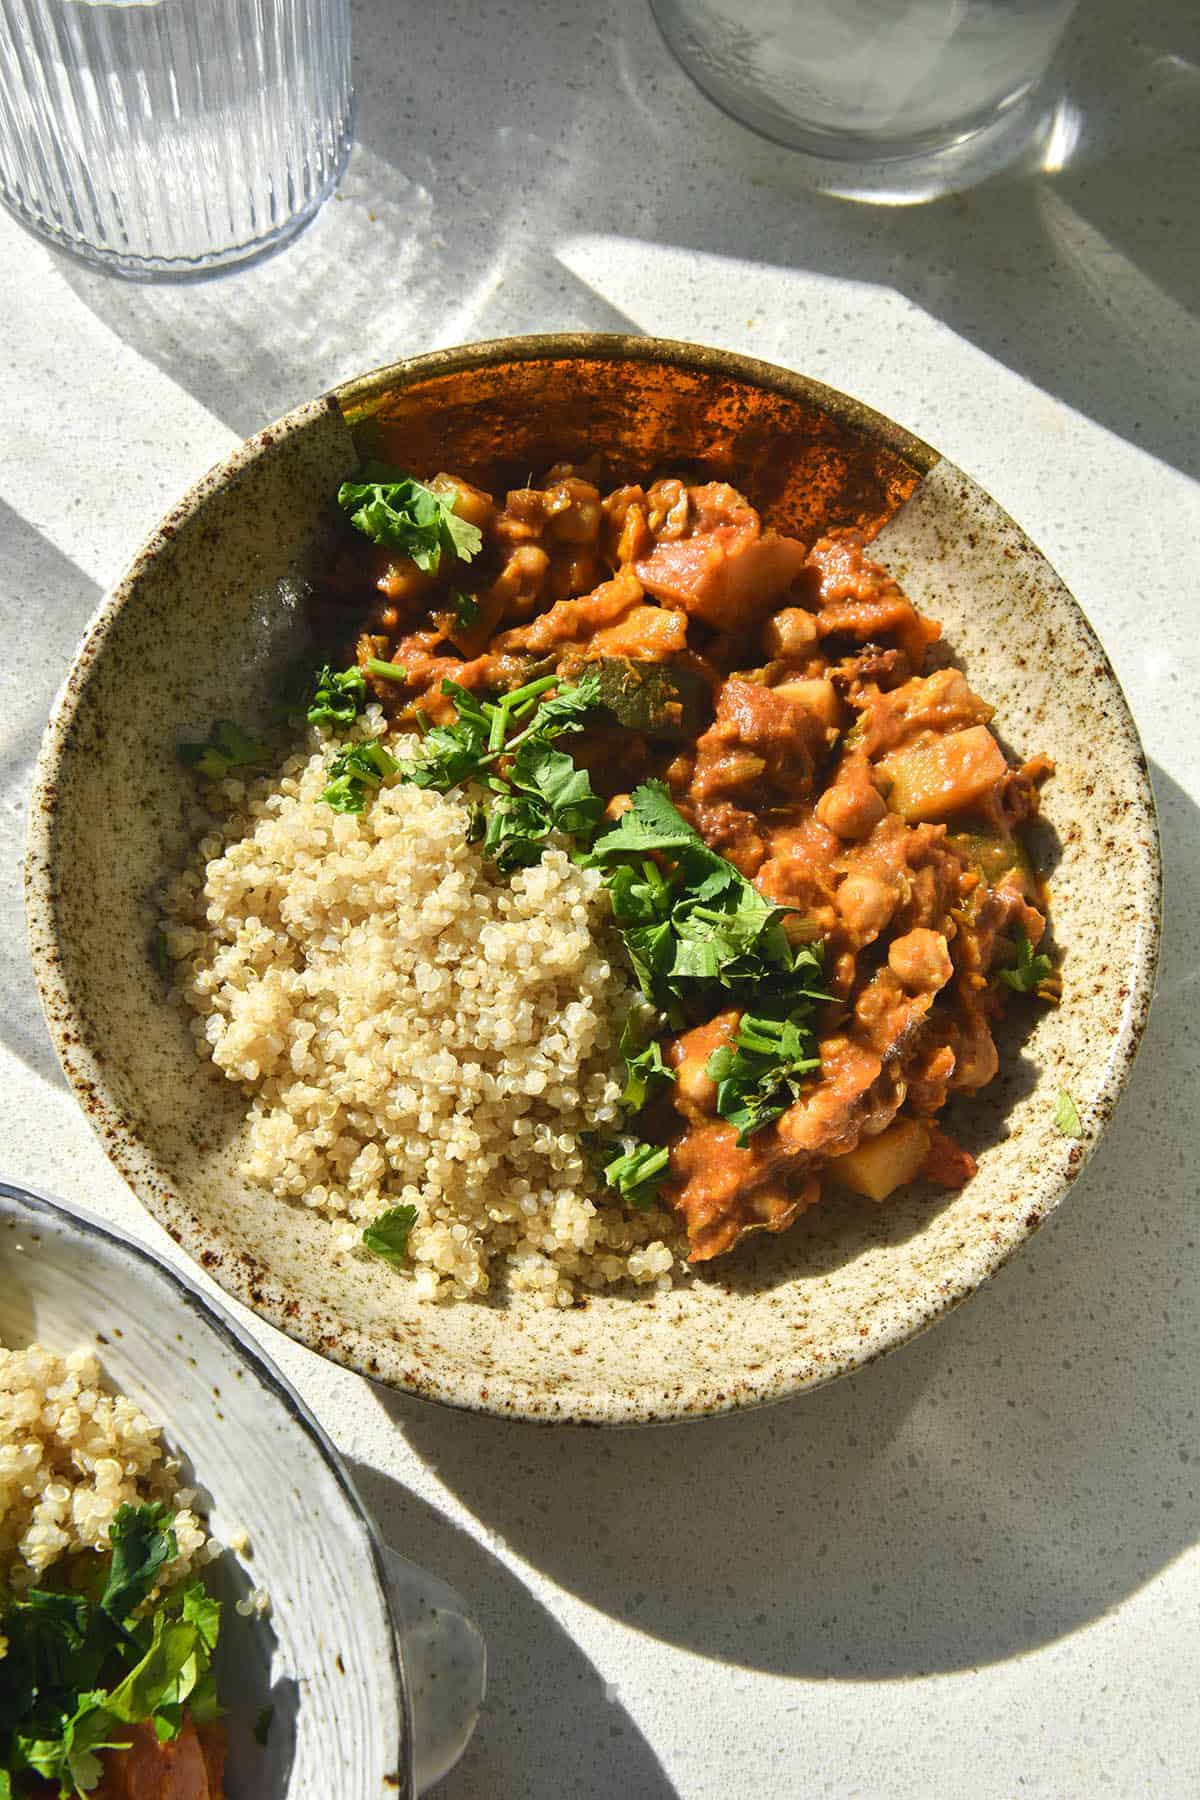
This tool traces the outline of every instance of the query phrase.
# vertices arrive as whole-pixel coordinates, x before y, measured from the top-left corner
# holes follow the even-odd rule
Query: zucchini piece
[[[600,682],[600,710],[622,728],[672,742],[691,741],[701,733],[711,717],[712,705],[709,683],[698,671],[674,664],[615,657],[601,659],[590,665],[598,670]]]

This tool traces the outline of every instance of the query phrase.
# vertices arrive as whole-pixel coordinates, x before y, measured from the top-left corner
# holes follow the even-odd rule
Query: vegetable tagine
[[[642,998],[624,1022],[624,1130],[592,1144],[597,1182],[625,1206],[667,1205],[685,1229],[693,1264],[725,1254],[751,1231],[783,1231],[833,1183],[876,1201],[920,1177],[954,1189],[970,1179],[975,1161],[937,1122],[949,1098],[981,1090],[998,1072],[993,1026],[1014,994],[1057,1003],[1061,982],[1046,951],[1046,899],[1023,836],[1053,765],[1041,755],[1015,767],[988,726],[994,711],[939,650],[940,625],[916,610],[855,530],[834,530],[810,547],[764,527],[752,504],[726,483],[669,477],[603,489],[598,470],[562,465],[499,501],[465,480],[369,466],[337,496],[353,528],[320,602],[332,657],[313,683],[308,720],[340,735],[375,701],[395,728],[422,736],[415,758],[398,759],[379,738],[345,743],[321,799],[336,812],[359,813],[395,781],[468,796],[471,840],[501,874],[532,866],[553,843],[602,875],[614,924]],[[376,1253],[400,1261],[416,1212],[397,1206],[370,1228]],[[226,724],[191,759],[254,762],[259,750]]]

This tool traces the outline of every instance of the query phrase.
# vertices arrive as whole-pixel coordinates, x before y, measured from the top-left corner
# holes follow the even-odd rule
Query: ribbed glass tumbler
[[[286,239],[312,217],[335,185],[349,150],[352,131],[349,0],[0,0],[0,196],[28,225],[88,260],[132,277],[187,275],[244,260]]]

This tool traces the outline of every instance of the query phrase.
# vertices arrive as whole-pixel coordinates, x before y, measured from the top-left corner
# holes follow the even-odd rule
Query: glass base
[[[271,231],[242,243],[202,253],[190,258],[159,258],[135,256],[87,243],[28,207],[0,186],[0,202],[31,233],[89,266],[131,281],[174,282],[200,279],[264,258],[288,243],[308,225],[332,193],[343,175],[353,144],[356,107],[352,99],[328,178],[309,201]]]
[[[980,112],[950,121],[938,130],[904,136],[821,130],[779,108],[766,96],[728,80],[677,26],[671,0],[651,0],[651,9],[668,48],[688,77],[726,116],[792,153],[785,168],[806,186],[838,197],[896,204],[917,203],[973,186],[1015,163],[1048,168],[1047,155],[1057,155],[1065,136],[1073,136],[1061,118],[1061,67],[1057,57],[1034,78]]]

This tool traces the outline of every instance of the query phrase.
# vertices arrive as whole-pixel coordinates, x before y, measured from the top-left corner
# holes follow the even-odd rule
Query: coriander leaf
[[[388,1209],[363,1231],[362,1242],[369,1251],[398,1267],[406,1260],[409,1235],[417,1219],[418,1208],[411,1204],[405,1204]]]
[[[617,1191],[623,1200],[635,1210],[645,1210],[654,1204],[669,1165],[669,1150],[665,1147],[633,1142],[632,1148],[625,1149],[603,1164],[602,1173],[606,1184]]]
[[[221,780],[234,768],[261,765],[270,759],[270,748],[261,741],[251,738],[233,721],[217,719],[212,726],[207,740],[200,743],[181,743],[176,747],[179,760],[208,780]]]
[[[408,671],[400,665],[374,657],[366,659],[365,671],[377,678],[403,684],[408,678]]]
[[[528,797],[502,790],[486,817],[486,825],[482,843],[483,855],[493,861],[501,873],[512,873],[516,868],[533,866],[539,859],[551,829],[551,819],[547,809]]]
[[[660,1042],[652,1035],[647,1038],[646,1022],[631,1011],[626,1019],[619,1042],[619,1050],[625,1061],[627,1077],[620,1104],[625,1110],[632,1113],[640,1111],[657,1085],[676,1081],[675,1072],[663,1062]]]
[[[210,1654],[215,1648],[219,1637],[221,1613],[221,1603],[208,1594],[202,1583],[196,1582],[183,1591],[181,1606],[182,1618],[196,1627],[201,1643]]]
[[[549,699],[541,700],[522,736],[556,737],[567,731],[579,731],[583,716],[597,705],[600,692],[600,680],[597,673],[588,670],[575,684],[559,683],[557,690]],[[555,676],[546,676],[510,693],[503,702],[520,717],[525,709],[522,705],[522,698],[557,681]],[[508,748],[515,748],[515,740]]]
[[[172,1526],[172,1512],[164,1504],[121,1505],[114,1516],[109,1532],[113,1550],[107,1582],[98,1606],[118,1625],[122,1624],[147,1597],[164,1565],[178,1556],[178,1545]]]
[[[593,792],[587,771],[576,767],[571,758],[538,735],[524,741],[516,752],[508,778],[513,788],[540,801],[545,809],[552,828],[577,839],[590,839],[603,813],[604,801]]]
[[[363,480],[341,484],[337,501],[356,527],[376,543],[401,551],[426,573],[438,573],[443,553],[470,562],[482,547],[482,532],[454,511],[454,496],[436,492],[401,470],[371,463],[363,472]]]
[[[633,854],[641,856],[652,850],[682,849],[694,846],[706,851],[702,838],[675,808],[664,782],[652,781],[639,786],[632,794],[630,807],[622,816],[615,827],[596,842],[587,861],[589,866],[602,866],[618,857]]]
[[[315,677],[314,690],[305,715],[310,723],[334,726],[350,726],[369,697],[363,670],[356,666],[340,672],[333,672],[328,665],[324,665]]]
[[[1015,937],[1016,953],[1016,966],[999,970],[999,978],[1015,991],[1026,994],[1036,992],[1038,986],[1050,976],[1053,966],[1049,955],[1035,954],[1025,931],[1018,927]]]
[[[474,624],[479,614],[479,603],[476,598],[456,588],[451,588],[449,595],[450,608],[458,624],[465,629]]]
[[[810,1018],[811,1004],[806,1002],[786,1013],[777,1005],[775,1010],[743,1014],[733,1041],[712,1052],[706,1063],[706,1073],[717,1085],[717,1114],[738,1128],[737,1146],[745,1148],[751,1136],[783,1113],[798,1095],[804,1078],[822,1067]]]
[[[368,790],[377,790],[385,780],[399,770],[400,765],[377,739],[367,739],[339,752],[329,767],[329,781],[318,799],[336,812],[357,814],[363,811]]]
[[[1071,1139],[1082,1139],[1083,1129],[1077,1106],[1070,1094],[1063,1088],[1058,1092],[1054,1114],[1054,1123],[1061,1134]]]

